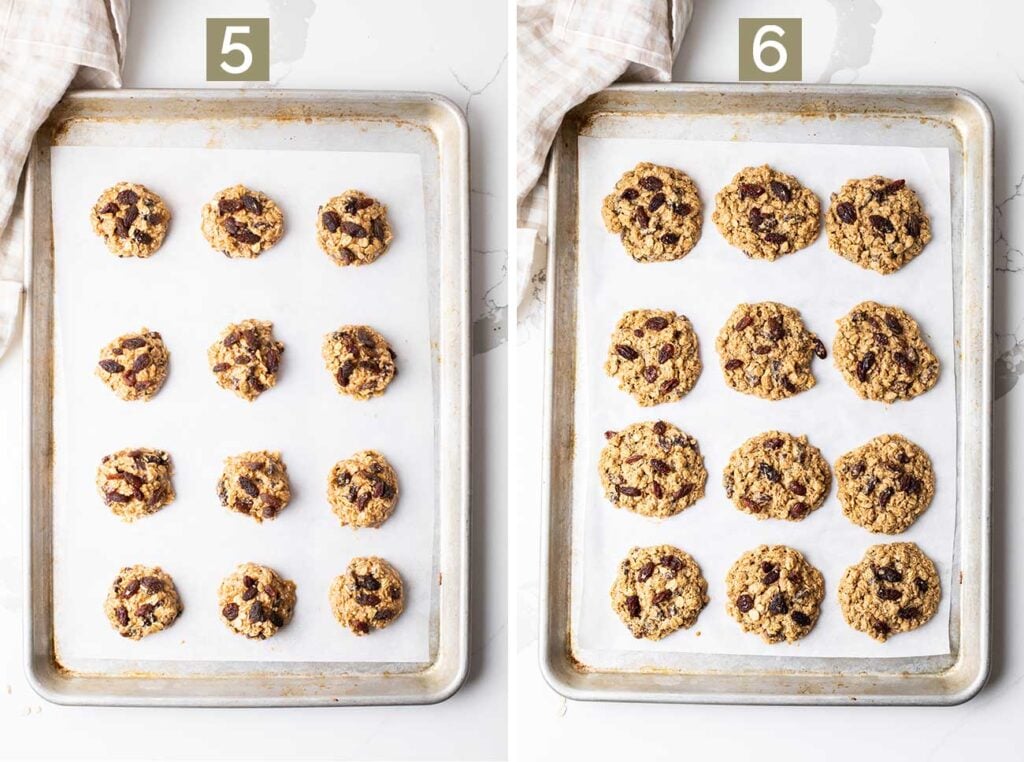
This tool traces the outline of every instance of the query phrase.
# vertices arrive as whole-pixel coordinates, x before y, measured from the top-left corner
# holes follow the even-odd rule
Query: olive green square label
[[[268,81],[270,60],[269,51],[269,18],[206,18],[206,81]]]
[[[747,18],[739,20],[739,81],[800,81],[802,77],[802,18]]]

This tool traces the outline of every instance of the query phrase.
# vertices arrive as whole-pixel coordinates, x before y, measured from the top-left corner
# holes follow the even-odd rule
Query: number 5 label
[[[269,18],[208,18],[206,33],[206,81],[269,81]]]
[[[781,19],[739,19],[739,80],[744,81],[798,81],[802,79],[802,19],[796,18]]]

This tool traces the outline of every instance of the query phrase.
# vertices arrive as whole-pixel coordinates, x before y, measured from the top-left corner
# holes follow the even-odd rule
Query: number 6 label
[[[739,19],[739,80],[744,81],[799,81],[802,77],[802,19]]]
[[[208,18],[207,22],[206,39],[206,81],[269,81],[269,19]]]

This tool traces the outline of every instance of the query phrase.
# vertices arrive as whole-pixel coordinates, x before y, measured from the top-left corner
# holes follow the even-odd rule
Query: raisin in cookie
[[[843,257],[865,268],[884,274],[895,272],[917,256],[931,239],[930,221],[914,191],[908,187],[903,179],[893,180],[877,175],[864,179],[850,180],[831,196],[831,204],[826,216],[826,230],[830,248]]]
[[[769,431],[750,438],[732,453],[723,475],[723,484],[727,495],[739,509],[761,519],[771,518],[800,521],[822,505],[830,490],[831,476],[829,466],[819,449],[810,444],[806,436],[797,436],[779,431]]]
[[[648,547],[634,547],[620,564],[618,573],[610,592],[613,609],[636,639],[659,640],[681,628],[690,628],[709,601],[706,581],[699,566],[689,554],[671,545],[659,545]]]
[[[772,261],[810,245],[817,238],[820,228],[820,204],[814,193],[806,188],[793,176],[779,172],[768,165],[743,169],[735,175],[730,183],[718,193],[712,218],[724,238],[752,258]]]
[[[913,543],[893,543],[870,546],[860,562],[847,568],[839,586],[839,599],[844,618],[850,626],[882,642],[895,634],[916,629],[929,621],[938,609],[941,596],[940,580],[934,563]]]
[[[230,258],[255,258],[279,241],[284,231],[284,217],[276,203],[260,191],[253,190],[239,184],[219,191],[202,209],[201,231],[211,247]]]
[[[156,512],[174,500],[176,496],[171,479],[173,469],[170,457],[165,451],[146,448],[130,448],[103,457],[96,476],[96,485],[105,503],[115,515],[128,523]]]
[[[875,533],[898,534],[908,529],[930,505],[935,492],[935,476],[930,459],[920,447],[897,433],[877,437],[842,456],[836,463],[839,499],[845,515],[853,522]]]
[[[727,594],[727,611],[742,627],[745,632],[758,633],[766,643],[793,642],[809,633],[817,621],[824,594],[824,579],[819,570],[813,566],[795,549],[782,545],[762,546],[743,554],[732,566],[726,578]]]
[[[167,628],[175,621],[183,608],[172,578],[159,567],[135,566],[122,568],[113,583],[105,602],[105,612],[113,627],[124,637],[137,640]]]
[[[940,366],[939,361],[925,341],[915,320],[902,309],[873,302],[861,302],[837,323],[839,327],[833,343],[834,362],[850,386],[861,398],[889,403],[899,400],[910,400],[930,390],[938,380]]]
[[[634,423],[620,432],[606,432],[607,443],[600,456],[599,471],[605,495],[614,505],[642,515],[661,518],[672,516],[688,508],[704,495],[707,473],[697,440],[665,421]]]
[[[716,345],[726,383],[735,390],[769,400],[784,399],[812,388],[817,383],[810,367],[814,356],[823,359],[827,353],[824,345],[817,336],[806,329],[799,313],[796,309],[774,302],[763,302],[751,304],[741,304],[735,308],[718,335]]]
[[[339,266],[370,264],[385,253],[393,238],[386,207],[378,201],[356,190],[349,190],[334,197],[318,208],[317,227],[317,240],[322,250]]]
[[[396,355],[382,335],[368,326],[346,325],[327,335],[322,348],[322,356],[339,392],[364,401],[382,395],[397,374]]]
[[[373,629],[383,629],[395,621],[404,610],[404,590],[402,580],[395,568],[382,558],[372,556],[353,558],[345,572],[334,580],[329,591],[330,606],[338,622],[358,636],[366,635]]]
[[[120,398],[126,401],[149,400],[161,389],[167,377],[169,366],[169,353],[160,334],[143,327],[139,332],[122,335],[101,350],[96,375]]]
[[[265,451],[243,452],[225,459],[225,466],[217,486],[217,491],[221,504],[233,511],[247,515],[259,523],[266,519],[274,519],[289,503],[291,495],[287,469],[278,452]]]
[[[232,630],[248,638],[262,640],[273,636],[292,619],[296,600],[296,587],[294,582],[282,578],[271,568],[250,562],[239,565],[236,570],[222,581],[218,591],[221,619]]]
[[[679,400],[691,390],[700,375],[702,368],[697,337],[688,319],[671,311],[649,310],[636,310],[625,313],[620,319],[612,336],[605,370],[608,375],[618,379],[619,388],[631,394],[642,407]]]
[[[702,206],[695,184],[686,174],[679,170],[650,163],[641,163],[621,177],[612,193],[605,198],[602,207],[602,216],[607,230],[620,236],[623,247],[632,258],[639,262],[671,261],[686,256],[699,241],[702,227]]]
[[[219,339],[208,349],[208,361],[218,383],[221,387],[232,391],[241,398],[251,402],[264,391],[275,386],[284,345],[274,339],[272,322],[249,319],[237,324],[229,324],[221,333]]]
[[[161,246],[166,236],[171,214],[160,197],[140,184],[122,182],[104,191],[92,209],[91,220],[93,231],[103,239],[109,251],[119,257],[133,257],[146,258],[154,254]]]
[[[399,495],[397,477],[393,468],[383,455],[373,450],[365,450],[335,464],[328,477],[327,497],[333,511],[343,526],[349,525],[355,528],[366,527],[380,527],[393,513]]]

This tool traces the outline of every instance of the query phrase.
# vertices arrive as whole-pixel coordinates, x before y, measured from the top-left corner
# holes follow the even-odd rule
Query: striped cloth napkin
[[[0,100],[0,357],[6,352],[18,322],[23,289],[24,269],[22,197],[19,187],[23,167],[35,133],[68,88],[120,87],[130,0],[0,0],[0,86],[4,95]]]
[[[617,81],[670,81],[674,61],[693,10],[692,0],[517,0],[517,199],[518,207],[517,264],[519,299],[522,305],[531,281],[543,264],[547,225],[547,191],[543,172],[551,145],[565,113],[594,93]]]

